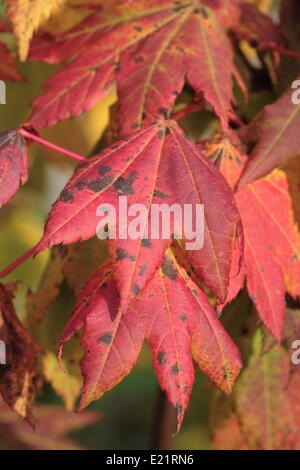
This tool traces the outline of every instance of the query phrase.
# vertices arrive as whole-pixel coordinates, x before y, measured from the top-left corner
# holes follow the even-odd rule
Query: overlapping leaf
[[[98,11],[73,29],[54,39],[43,39],[36,43],[31,53],[32,59],[56,62],[74,59],[46,82],[47,91],[35,100],[34,105],[35,109],[31,119],[32,126],[38,128],[53,124],[59,120],[78,115],[93,106],[107,94],[116,81],[120,102],[119,105],[119,120],[122,134],[128,134],[141,126],[142,121],[150,122],[158,118],[169,114],[186,79],[197,93],[201,92],[220,118],[223,127],[227,128],[229,119],[232,114],[232,77],[236,72],[233,62],[232,48],[223,26],[218,21],[213,11],[198,0],[173,2],[169,0],[149,2],[143,1],[133,5],[124,0],[113,5],[100,5]]]
[[[61,396],[68,410],[72,410],[79,395],[82,383],[79,362],[82,352],[79,343],[79,338],[74,338],[67,346],[64,351],[63,366],[66,373],[61,370],[57,361],[57,350],[61,334],[72,310],[75,299],[74,294],[78,293],[92,273],[96,271],[107,255],[105,248],[98,239],[91,239],[84,243],[79,243],[68,246],[60,246],[55,248],[37,292],[35,293],[29,292],[27,298],[27,315],[26,322],[30,331],[43,351],[43,355],[40,359],[40,369],[43,376],[52,386],[56,393]]]
[[[260,349],[256,349],[240,379],[236,389],[237,397],[237,409],[243,432],[251,449],[277,450],[294,449],[297,445],[299,430],[299,411],[297,393],[299,382],[299,374],[297,370],[290,380],[290,359],[287,353],[283,348],[279,349],[275,347],[266,354],[261,356]]]
[[[120,290],[122,307],[126,308],[126,304],[145,286],[147,281],[162,262],[164,252],[170,244],[176,229],[176,222],[170,218],[170,238],[165,238],[160,231],[157,240],[152,235],[152,220],[150,216],[151,205],[166,203],[170,206],[177,203],[182,210],[185,204],[205,204],[204,245],[201,250],[191,251],[191,259],[197,268],[197,272],[221,301],[225,301],[233,248],[237,237],[241,242],[242,236],[239,215],[230,189],[226,182],[215,167],[202,155],[194,144],[186,138],[176,123],[171,121],[163,121],[137,132],[129,138],[111,146],[101,154],[80,165],[54,205],[48,219],[43,237],[36,248],[36,253],[55,244],[67,244],[92,237],[100,227],[107,223],[107,218],[97,214],[97,209],[100,204],[112,204],[116,211],[117,221],[121,220],[119,204],[121,196],[127,196],[128,206],[138,203],[145,206],[149,229],[147,240],[145,226],[141,227],[135,240],[126,233],[124,239],[117,234],[116,238],[110,240],[110,248],[113,258],[117,261],[116,270],[116,277]],[[192,221],[196,224],[194,211]]]
[[[24,79],[18,69],[14,58],[8,48],[4,43],[0,41],[0,80],[7,81],[23,81]]]
[[[241,215],[245,237],[244,262],[247,274],[247,285],[248,291],[262,319],[277,340],[280,340],[283,331],[285,315],[285,294],[287,290],[292,296],[297,297],[300,292],[300,238],[293,214],[293,208],[286,175],[280,170],[275,170],[269,175],[247,186],[236,193],[236,201]],[[213,157],[218,155],[222,157],[220,167],[223,173],[233,185],[237,181],[246,159],[240,154],[238,148],[230,146],[227,139],[215,142],[213,140],[206,150],[207,154]],[[232,279],[230,284],[228,301],[232,300],[242,286],[245,274],[245,269],[236,267],[232,274]]]
[[[29,45],[29,43],[34,32],[39,26],[55,9],[63,4],[67,0],[8,0],[7,7],[7,13],[11,20],[14,28],[14,32],[19,41],[19,52],[21,60],[25,60],[27,56]]]
[[[264,108],[249,127],[248,141],[256,144],[250,156],[249,162],[241,178],[240,186],[243,186],[254,181],[256,179],[264,176],[278,166],[282,165],[290,158],[297,156],[300,150],[300,137],[299,133],[300,121],[300,104],[294,103],[292,97],[296,89],[291,89],[274,103]]]
[[[14,57],[10,51],[6,44],[0,41],[0,80],[9,81],[23,81],[24,78],[19,71]],[[0,33],[11,33],[11,28],[9,24],[0,18]]]
[[[237,203],[242,217],[245,234],[245,263],[247,267],[247,282],[248,290],[264,322],[278,340],[280,338],[283,330],[285,314],[285,294],[286,290],[295,297],[300,294],[300,240],[299,233],[294,221],[291,201],[286,176],[281,170],[277,170],[270,175],[252,184],[237,194]]]
[[[28,151],[26,142],[23,136],[18,133],[16,129],[10,131],[2,132],[0,135],[0,207],[8,202],[17,191],[20,185],[26,183],[28,176],[28,167],[29,163],[28,158]]]
[[[272,19],[271,17],[258,9],[255,5],[247,1],[245,2],[240,2],[240,21],[233,24],[233,29],[238,36],[242,39],[246,39],[254,44],[255,42],[259,45],[268,44],[282,44],[283,40],[280,28]]]
[[[12,301],[13,295],[10,286],[0,285],[0,339],[5,345],[5,364],[1,364],[0,371],[0,391],[5,402],[22,417],[30,421],[32,420],[31,409],[31,405],[36,393],[38,384],[37,361],[37,357],[39,350],[33,339],[29,333],[24,327],[16,315]]]
[[[81,408],[86,407],[91,401],[100,397],[129,373],[137,358],[145,336],[148,340],[152,351],[154,368],[161,387],[165,390],[171,403],[176,407],[178,416],[178,428],[180,428],[185,410],[187,408],[194,379],[194,368],[191,353],[203,372],[223,390],[229,394],[241,367],[241,363],[238,350],[219,322],[214,311],[205,295],[178,264],[169,251],[165,257],[163,263],[142,294],[133,302],[126,312],[121,311],[115,282],[112,276],[111,266],[105,266],[95,273],[85,287],[79,297],[73,314],[66,327],[61,340],[61,346],[74,335],[75,331],[84,326],[82,342],[85,352],[82,362],[82,368],[84,376],[84,384]]]

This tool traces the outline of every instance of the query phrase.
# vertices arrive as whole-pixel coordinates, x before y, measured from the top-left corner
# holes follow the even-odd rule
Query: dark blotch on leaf
[[[165,131],[164,129],[159,129],[158,133],[157,134],[158,138],[161,139],[164,137]]]
[[[113,339],[113,337],[111,333],[105,333],[101,335],[97,340],[97,342],[101,342],[105,344],[106,345],[110,345]]]
[[[161,191],[156,189],[155,189],[153,194],[155,197],[162,198],[166,198],[171,197]]]
[[[87,186],[87,183],[83,181],[78,181],[80,182],[77,182],[75,186],[78,190],[82,190],[83,189]]]
[[[158,114],[162,115],[166,120],[168,116],[168,109],[166,108],[161,107],[163,108],[159,108],[157,112],[158,112]]]
[[[106,166],[104,165],[102,166],[101,166],[99,170],[99,174],[102,176],[109,172],[109,170],[110,172],[112,168],[110,166]]]
[[[162,350],[163,351],[160,351],[157,355],[157,360],[159,365],[162,365],[166,363],[167,362],[166,357],[166,352]]]
[[[143,240],[142,238],[141,245],[144,247],[151,248],[152,246],[151,241],[148,239],[144,238]]]
[[[84,168],[89,164],[89,160],[85,161],[84,161],[79,164],[77,168],[83,169]]]
[[[137,284],[133,284],[132,288],[132,292],[136,295],[140,292],[140,288]]]
[[[164,274],[165,275],[174,282],[177,278],[177,272],[169,258],[165,257],[162,266],[162,270]]]
[[[143,62],[144,61],[144,57],[142,56],[138,56],[134,58],[134,62],[137,63]]]
[[[147,271],[147,265],[145,264],[141,266],[139,270],[139,276],[144,276],[144,275]]]
[[[127,258],[128,254],[126,250],[121,248],[118,248],[116,249],[117,261],[120,261]]]
[[[133,184],[137,177],[137,172],[135,171],[130,173],[130,175],[126,178],[122,177],[122,176],[118,178],[114,184],[114,187],[118,195],[130,195],[134,194],[134,189],[132,188],[132,184]]]
[[[65,202],[69,202],[73,201],[74,198],[73,193],[66,189],[64,189],[61,193],[59,199],[60,201]]]
[[[99,192],[110,185],[112,183],[113,179],[113,177],[111,176],[106,176],[106,177],[92,181],[91,182],[87,184],[87,186],[91,191],[95,192]]]
[[[208,19],[208,15],[206,9],[202,7],[200,10],[201,14],[203,17],[203,18]],[[194,12],[196,13],[200,12],[196,10]]]
[[[177,361],[173,366],[172,366],[170,371],[171,375],[175,375],[179,373],[179,369]]]

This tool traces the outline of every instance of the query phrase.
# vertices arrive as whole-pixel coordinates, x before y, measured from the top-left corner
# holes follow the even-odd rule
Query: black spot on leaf
[[[166,120],[168,116],[168,109],[163,107],[162,107],[160,108],[159,108],[157,112],[158,112],[158,114],[162,115]]]
[[[164,257],[164,260],[162,266],[162,270],[165,275],[170,279],[174,282],[177,278],[177,272],[172,263],[170,259],[166,257]]]
[[[114,184],[114,187],[118,195],[131,195],[135,192],[132,186],[137,177],[137,172],[135,171],[130,173],[130,175],[126,178],[122,177],[122,176],[118,178]]]
[[[59,199],[59,200],[63,202],[69,202],[73,201],[74,197],[72,192],[66,189],[64,189],[61,193]]]
[[[153,194],[155,197],[162,198],[166,198],[171,197],[167,195],[163,192],[159,190],[155,189]]]
[[[133,284],[132,287],[132,292],[136,295],[140,292],[140,288],[137,284]]]
[[[108,332],[103,334],[97,339],[97,342],[101,342],[108,346],[109,345],[110,345],[113,339],[113,337],[111,333]]]
[[[112,168],[109,166],[104,165],[100,167],[99,170],[99,174],[102,176],[109,172],[109,170],[110,172]]]
[[[87,183],[83,181],[80,181],[76,183],[75,187],[79,190],[81,191],[82,190],[87,186]]]
[[[203,17],[203,18],[208,19],[208,16],[207,12],[205,8],[201,8],[200,10],[201,14]],[[199,13],[199,9],[197,12],[196,10],[193,12],[198,13]]]
[[[87,184],[87,186],[91,191],[95,192],[99,192],[110,185],[111,184],[113,180],[113,176],[110,175],[103,178],[92,181],[91,182]]]
[[[128,256],[128,254],[126,250],[121,248],[118,248],[116,249],[117,261],[120,261],[127,258]]]
[[[148,239],[144,238],[143,240],[142,238],[141,245],[144,247],[151,248],[152,246],[151,241]]]
[[[165,351],[161,350],[157,355],[157,360],[159,365],[162,365],[166,363],[167,362],[166,355],[167,355]]]
[[[144,57],[142,56],[138,56],[134,58],[134,62],[137,63],[143,62],[144,61]]]
[[[145,264],[141,266],[140,266],[138,274],[140,276],[144,276],[144,275],[147,271],[147,265]]]
[[[182,405],[178,403],[176,405],[176,410],[178,415],[181,415],[183,411]]]

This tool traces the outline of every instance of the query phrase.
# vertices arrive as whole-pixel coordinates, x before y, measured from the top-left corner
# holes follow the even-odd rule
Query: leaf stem
[[[0,272],[0,278],[2,278],[8,275],[9,274],[27,260],[29,257],[34,255],[35,253],[36,248],[35,246],[33,247],[27,251],[13,262],[5,268]]]
[[[267,50],[276,51],[282,54],[292,56],[298,58],[300,58],[300,52],[293,51],[282,47],[275,44],[276,43],[269,42],[271,43],[266,42],[261,44],[260,47],[261,50]]]
[[[25,138],[30,139],[46,147],[50,148],[74,159],[82,161],[86,160],[86,158],[80,155],[73,152],[67,150],[50,142],[45,140],[38,136],[29,132],[23,128],[22,127],[19,129],[19,133],[25,137]]]
[[[200,109],[199,103],[193,103],[187,106],[187,107],[171,116],[171,119],[176,120],[176,121],[180,119],[188,114],[192,112]]]

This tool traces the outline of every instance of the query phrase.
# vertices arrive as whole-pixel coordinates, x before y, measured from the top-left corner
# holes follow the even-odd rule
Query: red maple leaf
[[[116,285],[110,265],[103,267],[93,275],[80,294],[73,313],[62,336],[59,354],[61,356],[63,344],[73,336],[75,332],[84,326],[82,345],[85,351],[81,364],[84,380],[83,392],[80,409],[102,396],[130,372],[138,357],[144,338],[148,340],[153,356],[153,365],[161,387],[165,390],[170,401],[177,409],[179,431],[187,407],[194,379],[194,371],[193,358],[204,373],[226,393],[230,393],[235,380],[241,368],[241,363],[238,350],[220,323],[206,296],[179,265],[169,249],[165,256],[163,263],[142,293],[134,299],[125,313],[120,309]]]
[[[112,5],[100,4],[96,12],[71,30],[56,37],[44,36],[34,44],[30,55],[32,59],[55,63],[73,59],[63,69],[48,79],[44,86],[48,89],[34,101],[34,111],[31,117],[31,124],[37,128],[55,124],[59,120],[78,115],[90,108],[106,96],[116,82],[119,96],[119,122],[122,134],[130,134],[143,123],[147,124],[163,116],[167,118],[186,80],[197,93],[202,93],[220,119],[224,128],[228,128],[228,121],[233,114],[231,103],[233,99],[232,89],[233,75],[237,75],[233,60],[233,50],[223,25],[211,9],[197,0],[188,2],[183,1],[175,2],[169,0],[148,2],[142,1],[132,5],[123,0]]]
[[[244,230],[245,242],[243,266],[239,271],[235,260],[232,264],[231,280],[227,302],[233,299],[243,285],[245,274],[247,274],[247,288],[262,320],[279,342],[283,332],[285,316],[285,294],[287,290],[295,299],[300,294],[300,239],[298,230],[294,219],[293,208],[286,175],[280,170],[274,170],[271,174],[243,188],[236,193],[236,200],[241,216]],[[234,186],[248,161],[237,147],[232,145],[228,139],[218,138],[207,141],[204,149],[209,158],[220,158],[220,169],[229,182]]]
[[[199,151],[193,142],[189,141],[179,127],[174,121],[162,121],[135,133],[131,137],[112,145],[102,153],[79,165],[75,172],[51,210],[42,239],[36,247],[36,252],[60,243],[68,244],[93,237],[100,226],[107,223],[106,217],[101,217],[96,213],[100,204],[110,204],[116,209],[117,219],[120,220],[119,196],[127,196],[128,205],[141,204],[146,208],[148,222],[151,229],[150,211],[151,205],[165,203],[169,205],[179,204],[181,208],[186,204],[204,204],[205,210],[204,235],[204,247],[200,250],[190,251],[190,258],[195,265],[199,274],[221,302],[225,300],[226,296],[232,253],[236,238],[242,243],[242,233],[239,216],[230,188],[218,170]],[[111,254],[117,263],[115,276],[119,286],[123,308],[144,287],[162,261],[164,253],[170,243],[176,228],[171,218],[170,238],[163,238],[161,233],[157,239],[151,238],[144,240],[145,226],[136,239],[118,237],[110,240]],[[192,223],[196,223],[194,212]]]

